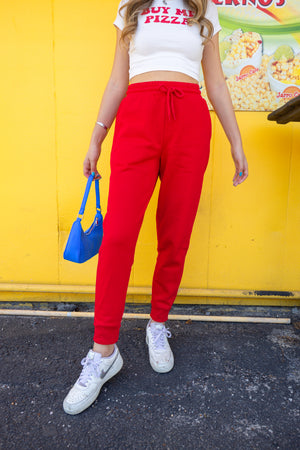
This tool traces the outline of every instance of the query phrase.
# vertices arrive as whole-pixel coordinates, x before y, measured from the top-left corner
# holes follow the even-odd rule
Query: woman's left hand
[[[246,158],[241,144],[237,146],[232,146],[231,148],[231,152],[232,156],[236,169],[236,171],[233,178],[233,186],[236,186],[240,184],[244,181],[245,181],[248,176],[248,166]]]

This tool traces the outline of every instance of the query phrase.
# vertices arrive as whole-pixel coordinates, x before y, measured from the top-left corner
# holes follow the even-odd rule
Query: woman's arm
[[[236,119],[231,99],[223,73],[219,53],[219,39],[217,32],[213,37],[204,47],[202,63],[203,74],[208,97],[219,119],[229,141],[231,145],[231,152],[236,169],[233,180],[233,185],[236,186],[244,181],[248,175],[248,167],[246,158],[244,154],[240,133]],[[242,172],[242,176],[238,175]]]
[[[123,45],[120,42],[121,31],[117,28],[117,37],[114,61],[110,77],[104,92],[101,103],[97,119],[97,121],[101,122],[109,128],[112,124],[116,116],[119,106],[127,91],[129,80],[129,60],[128,49]],[[98,125],[95,125],[92,135],[89,148],[83,164],[83,171],[85,176],[88,177],[93,172],[95,172],[95,178],[101,178],[97,169],[97,162],[100,156],[102,143],[106,136],[107,132],[104,128]]]

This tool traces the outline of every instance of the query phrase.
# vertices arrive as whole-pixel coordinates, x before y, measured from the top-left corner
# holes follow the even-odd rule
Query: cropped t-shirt
[[[204,39],[200,36],[200,24],[195,24],[188,26],[187,19],[193,16],[193,12],[185,4],[184,0],[154,0],[150,8],[145,8],[140,14],[138,18],[138,25],[135,33],[130,42],[129,51],[129,79],[139,74],[157,70],[176,71],[184,73],[199,81]],[[214,28],[213,35],[221,30],[216,5],[210,0],[208,0],[208,6],[205,16],[212,24]],[[124,28],[124,19],[125,7],[120,13],[119,9],[128,0],[121,0],[114,25],[121,30]]]

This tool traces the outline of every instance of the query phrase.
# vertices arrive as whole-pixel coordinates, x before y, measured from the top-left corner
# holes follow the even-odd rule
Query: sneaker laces
[[[82,371],[79,377],[78,382],[81,386],[86,387],[88,383],[92,378],[94,376],[99,377],[100,375],[100,364],[101,359],[96,362],[92,359],[86,357],[82,359],[81,364],[83,367]]]
[[[159,350],[165,350],[166,348],[166,340],[171,337],[171,333],[169,329],[164,326],[160,327],[159,326],[155,326],[151,327],[151,325],[150,325],[152,333],[153,333],[153,343],[156,349]]]

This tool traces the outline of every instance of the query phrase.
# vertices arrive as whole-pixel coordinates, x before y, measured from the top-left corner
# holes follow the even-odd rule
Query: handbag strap
[[[96,179],[95,181],[95,185],[96,201],[96,210],[101,212],[100,199],[99,183],[99,179]]]
[[[80,209],[77,217],[82,216],[80,219],[83,217],[87,200],[90,190],[90,188],[94,178],[94,174],[91,174],[88,179],[84,195]],[[96,203],[96,209],[101,212],[100,200],[99,181],[100,180],[96,179],[95,182]]]

